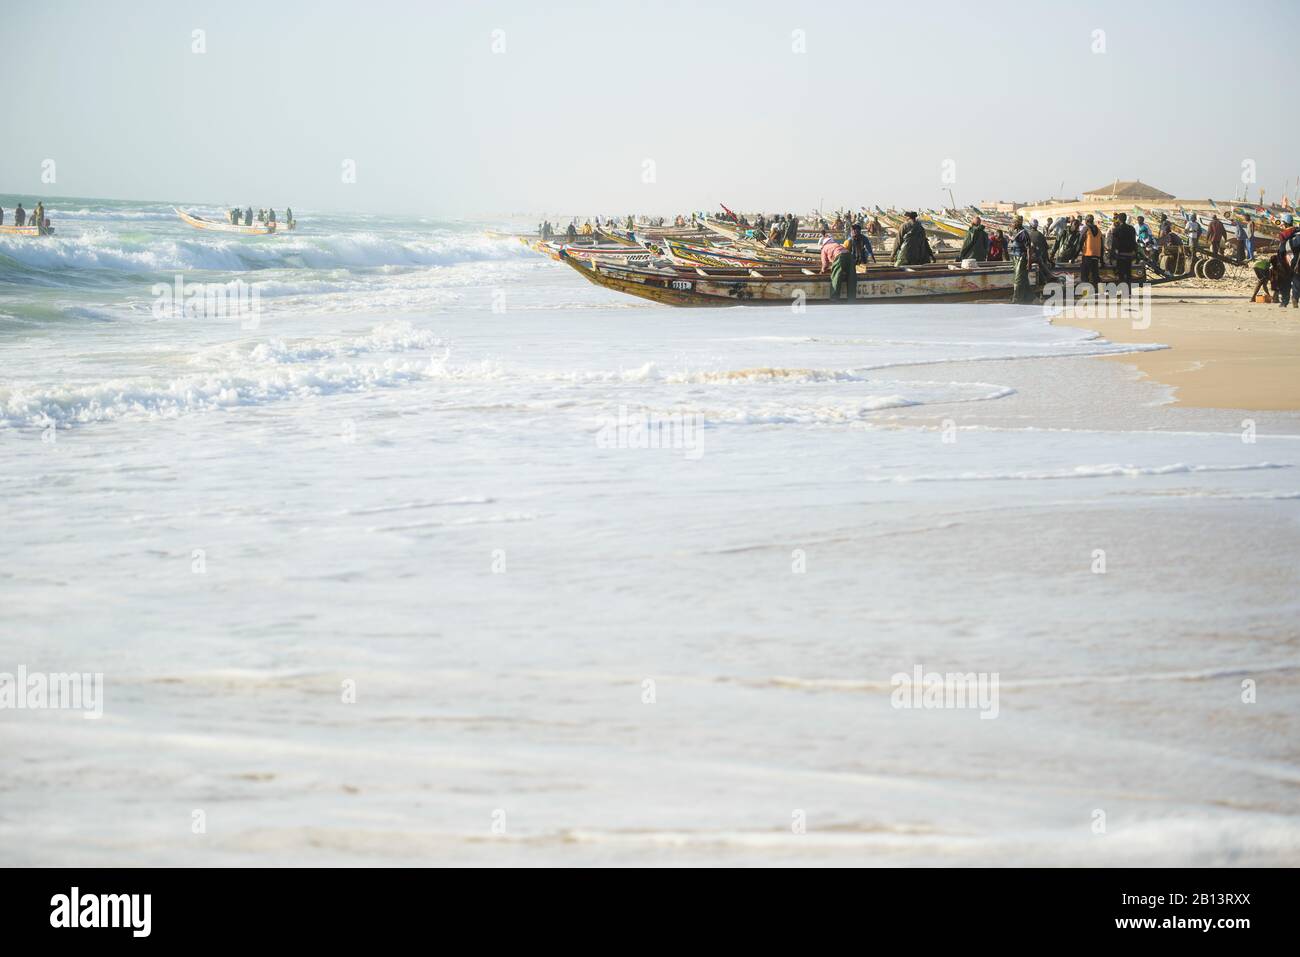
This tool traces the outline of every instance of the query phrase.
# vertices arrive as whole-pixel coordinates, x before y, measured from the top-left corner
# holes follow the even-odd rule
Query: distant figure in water
[[[0,225],[3,225],[4,216],[4,212],[3,207],[0,207]]]
[[[253,221],[253,212],[250,206],[245,210],[244,219],[244,225],[251,226]]]
[[[273,208],[268,211],[268,222],[272,224],[276,223],[276,215]]]
[[[44,211],[43,201],[38,201],[31,218],[31,222],[37,226],[39,233],[43,232],[47,225]]]
[[[26,213],[21,202],[19,202],[14,213],[15,225],[20,226],[25,225],[26,219]]]
[[[294,223],[293,213],[291,207],[286,207],[285,218],[286,225],[290,228],[292,228]]]

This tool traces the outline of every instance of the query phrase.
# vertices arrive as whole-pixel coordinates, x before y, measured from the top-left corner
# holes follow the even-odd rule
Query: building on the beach
[[[978,203],[979,208],[989,212],[1003,212],[1010,213],[1015,211],[1015,209],[1024,204],[1019,202],[1002,200],[983,200]]]
[[[1199,211],[1212,211],[1212,204],[1205,200],[1179,199],[1175,196],[1138,180],[1130,181],[1115,180],[1110,183],[1083,193],[1080,200],[1051,200],[1027,204],[1017,208],[1016,212],[1025,215],[1026,219],[1035,218],[1082,215],[1087,213],[1124,211],[1131,214],[1136,207],[1157,207],[1175,204]]]
[[[1154,202],[1176,199],[1174,195],[1165,192],[1138,180],[1130,181],[1116,181],[1085,192],[1082,197],[1083,202],[1144,201]]]

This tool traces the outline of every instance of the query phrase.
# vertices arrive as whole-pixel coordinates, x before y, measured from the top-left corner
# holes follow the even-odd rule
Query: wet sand
[[[1164,343],[1170,349],[1111,357],[1104,360],[1132,365],[1148,378],[1173,387],[1175,404],[1189,407],[1270,411],[1300,411],[1300,309],[1269,304],[1255,304],[1248,300],[1254,281],[1224,279],[1219,282],[1193,280],[1156,287],[1153,291],[1150,327],[1136,330],[1130,318],[1057,317],[1053,322],[1095,330],[1113,342]]]

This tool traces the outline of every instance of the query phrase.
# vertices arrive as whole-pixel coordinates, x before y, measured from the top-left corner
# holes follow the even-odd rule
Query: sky
[[[1106,2],[928,3],[628,0],[525,2],[222,0],[0,0],[4,52],[0,68],[7,128],[0,156],[0,193],[111,198],[449,216],[662,213],[727,206],[750,211],[894,205],[927,207],[988,201],[1074,196],[1115,179],[1139,179],[1182,197],[1232,198],[1253,169],[1250,198],[1295,196],[1300,159],[1293,83],[1278,68],[1300,32],[1300,1],[1260,0],[1227,17],[1222,4]]]

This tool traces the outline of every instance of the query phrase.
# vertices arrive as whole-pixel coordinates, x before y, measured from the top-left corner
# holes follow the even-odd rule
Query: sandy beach
[[[1091,329],[1116,342],[1166,344],[1167,350],[1133,353],[1107,359],[1136,367],[1144,376],[1174,388],[1173,403],[1188,407],[1269,411],[1300,411],[1300,309],[1252,303],[1248,298],[1255,281],[1226,279],[1220,281],[1190,280],[1154,287],[1150,327],[1137,329],[1129,318],[1057,318],[1056,323]]]

